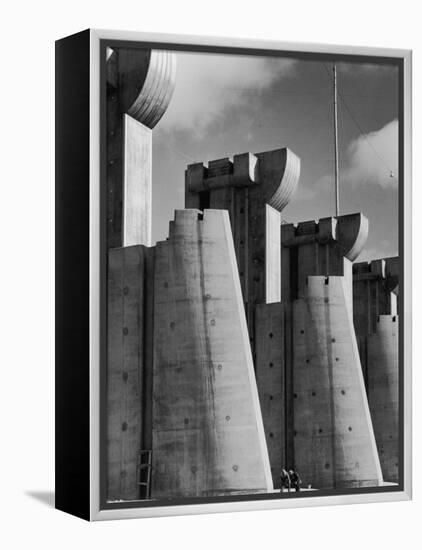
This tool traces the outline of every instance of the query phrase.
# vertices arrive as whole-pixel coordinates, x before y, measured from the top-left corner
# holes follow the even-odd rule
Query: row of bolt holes
[[[185,418],[184,421],[184,423],[186,426],[189,425],[189,418]],[[226,421],[230,421],[231,419],[231,418],[228,414],[225,418]]]
[[[195,466],[194,466],[192,468],[191,466],[191,471],[194,475],[197,471],[197,467]],[[232,468],[235,472],[238,471],[239,467],[236,464],[232,466]]]
[[[268,334],[269,338],[273,338],[274,334],[271,332]],[[332,338],[331,341],[333,343],[337,342],[336,341],[335,338]],[[305,331],[304,330],[300,330],[300,334],[304,334]],[[338,360],[337,358],[336,360]]]
[[[319,428],[318,431],[319,434],[321,434],[323,433],[323,429],[321,428]],[[272,432],[270,432],[269,435],[270,438],[272,438],[274,437],[274,433]],[[349,432],[351,432],[353,427],[349,426],[348,429]],[[298,433],[295,429],[294,432],[294,436],[296,437]]]
[[[130,330],[126,327],[123,327],[123,333],[124,335],[128,335],[129,331]],[[170,323],[170,327],[173,331],[175,328],[176,324],[173,322]],[[216,322],[213,318],[210,322],[211,325],[214,326],[215,326]]]

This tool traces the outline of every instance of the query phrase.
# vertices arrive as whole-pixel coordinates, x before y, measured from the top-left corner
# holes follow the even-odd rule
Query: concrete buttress
[[[155,268],[153,407],[153,498],[185,496],[208,496],[244,492],[265,492],[273,488],[255,377],[228,212],[206,209],[203,215],[195,209],[176,211],[174,222],[170,222],[170,232],[168,241],[157,243]]]

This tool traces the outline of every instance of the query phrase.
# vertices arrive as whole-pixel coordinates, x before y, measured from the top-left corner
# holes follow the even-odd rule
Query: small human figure
[[[302,482],[300,477],[297,471],[290,469],[288,473],[290,478],[292,488],[294,488],[296,492],[300,492],[300,486]]]
[[[291,484],[291,480],[289,474],[286,469],[282,468],[280,475],[281,487],[280,492],[284,492],[284,489],[287,489],[288,492],[290,492]]]

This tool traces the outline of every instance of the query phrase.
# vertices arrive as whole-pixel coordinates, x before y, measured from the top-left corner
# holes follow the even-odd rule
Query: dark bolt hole
[[[125,382],[128,380],[128,374],[127,372],[123,372],[122,377]]]
[[[343,390],[341,390],[341,394],[344,395],[345,395],[346,392]]]
[[[273,400],[273,396],[271,395],[269,396],[270,400]]]
[[[274,435],[271,431],[269,435],[271,439],[272,437],[273,439]]]
[[[304,330],[301,330],[300,333],[303,334],[304,334]]]
[[[187,418],[184,419],[184,424],[187,425],[189,424],[189,419]]]
[[[125,422],[123,422],[122,425],[122,431],[126,431],[128,427],[127,423]]]
[[[329,469],[330,468],[330,464],[328,463],[326,463],[324,467],[326,468],[324,469]]]
[[[312,396],[315,396],[317,394],[314,392],[312,392]]]
[[[297,398],[298,397],[296,393],[294,393],[294,398]]]
[[[351,432],[352,431],[352,427],[349,426],[348,430]]]
[[[273,368],[273,364],[271,361],[269,364],[270,369],[272,366]]]
[[[273,338],[273,334],[271,331],[269,334],[270,339],[271,338]]]
[[[319,429],[318,432],[321,433],[324,431],[321,429]]]

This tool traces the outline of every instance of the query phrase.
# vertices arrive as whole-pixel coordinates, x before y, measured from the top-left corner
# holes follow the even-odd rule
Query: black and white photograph
[[[403,65],[392,57],[332,55],[222,48],[146,47],[141,43],[101,41],[101,171],[104,305],[102,316],[105,338],[101,377],[100,457],[102,502],[105,507],[236,501],[244,499],[284,499],[403,490],[403,362],[400,323],[402,310],[403,234],[400,224],[403,189]]]
[[[422,35],[414,1],[363,0],[211,1],[73,0],[69,3],[23,1],[2,6],[2,161],[1,380],[2,485],[0,546],[5,549],[194,550],[303,550],[396,550],[417,547],[422,506],[421,386],[420,303],[421,180],[419,106],[422,87]]]

